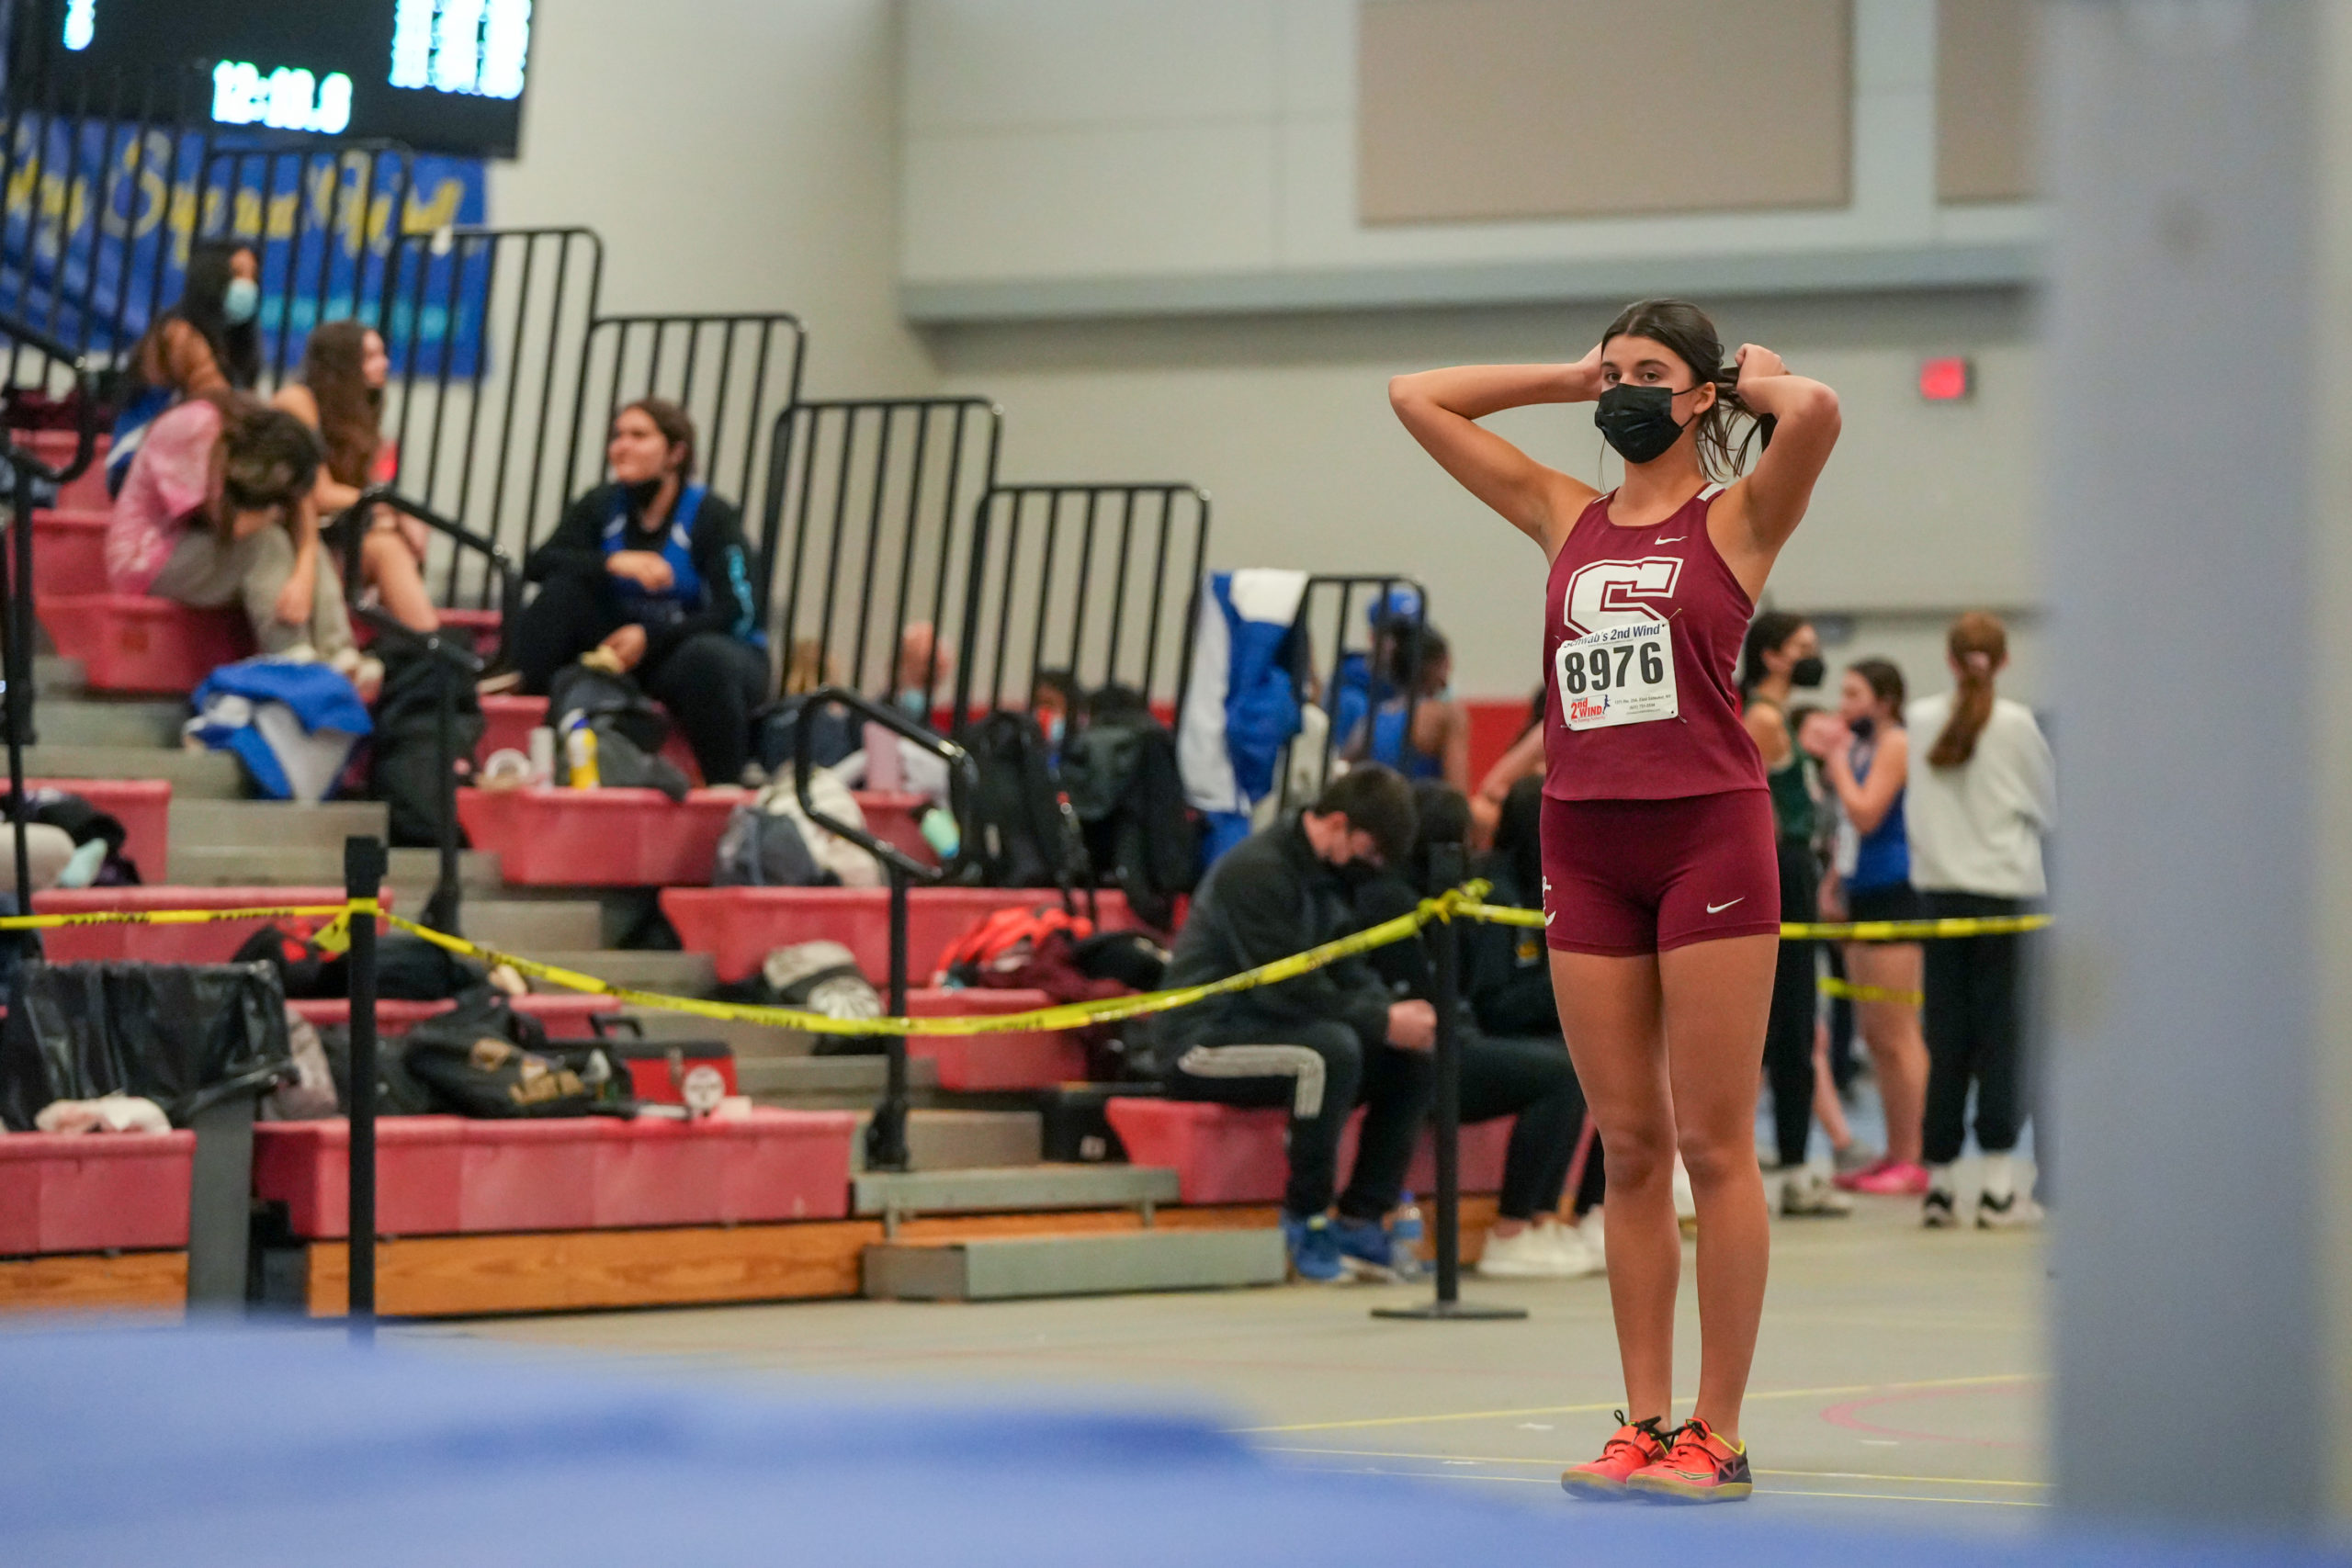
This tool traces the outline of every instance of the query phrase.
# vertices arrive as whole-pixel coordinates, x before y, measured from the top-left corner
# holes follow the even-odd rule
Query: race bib
[[[1580,730],[1676,718],[1679,710],[1670,626],[1656,622],[1616,626],[1559,644],[1555,655],[1555,672],[1564,716],[1570,730]]]

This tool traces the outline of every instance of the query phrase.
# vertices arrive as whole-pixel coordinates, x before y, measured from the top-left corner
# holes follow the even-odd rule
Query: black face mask
[[[1818,656],[1810,656],[1799,660],[1792,664],[1790,674],[1792,686],[1804,688],[1819,687],[1826,676],[1825,660]]]
[[[658,479],[623,484],[623,489],[632,512],[640,517],[659,494],[663,481]]]
[[[1654,460],[1672,447],[1686,427],[1674,419],[1671,401],[1678,393],[1665,387],[1620,384],[1601,392],[1593,420],[1611,446],[1628,463],[1640,464]]]
[[[1874,734],[1876,726],[1874,717],[1865,716],[1852,721],[1849,727],[1850,731],[1857,739],[1866,740],[1871,739]]]

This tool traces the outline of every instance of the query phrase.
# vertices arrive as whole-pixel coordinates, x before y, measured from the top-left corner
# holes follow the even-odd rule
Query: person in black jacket
[[[614,419],[606,453],[613,480],[586,491],[571,504],[556,531],[527,558],[524,576],[540,588],[513,630],[511,655],[526,693],[545,695],[556,672],[594,649],[602,649],[673,716],[709,784],[734,784],[749,761],[750,716],[767,693],[769,675],[756,615],[748,548],[736,506],[693,481],[696,437],[691,416],[668,400],[646,397],[623,408]]]
[[[1427,1000],[1399,999],[1362,959],[1346,959],[1285,981],[1217,997],[1169,1015],[1163,1028],[1166,1091],[1173,1099],[1289,1109],[1288,1174],[1281,1223],[1295,1270],[1303,1280],[1336,1281],[1356,1265],[1386,1271],[1393,1261],[1384,1217],[1396,1205],[1430,1092],[1435,1015]],[[1329,784],[1314,805],[1251,836],[1220,859],[1200,885],[1163,980],[1170,989],[1218,980],[1331,941],[1355,925],[1350,890],[1338,873],[1352,863],[1404,859],[1416,831],[1412,790],[1395,772],[1375,764],[1356,768]],[[1330,1219],[1340,1133],[1357,1104],[1366,1108],[1352,1179]]]
[[[1464,1123],[1517,1109],[1520,1117],[1507,1156],[1504,1195],[1479,1265],[1481,1273],[1574,1275],[1597,1271],[1606,1266],[1597,1211],[1603,1193],[1602,1150],[1596,1137],[1589,1145],[1572,1210],[1578,1224],[1572,1227],[1548,1223],[1558,1209],[1588,1108],[1567,1056],[1542,933],[1531,928],[1466,921],[1462,925],[1463,993],[1477,1027],[1464,1037],[1462,1099]],[[1540,775],[1521,780],[1508,793],[1498,814],[1493,852],[1479,862],[1475,874],[1489,882],[1488,904],[1541,909],[1543,884],[1539,838],[1543,779]],[[1532,1230],[1510,1223],[1530,1213],[1541,1218]],[[1530,1259],[1531,1250],[1552,1254],[1550,1268]]]
[[[1537,932],[1537,973],[1544,977],[1540,1009],[1506,1005],[1482,1010],[1475,976],[1466,976],[1456,1002],[1460,1063],[1460,1118],[1464,1126],[1503,1116],[1515,1117],[1506,1156],[1496,1220],[1477,1265],[1482,1275],[1574,1278],[1600,1269],[1578,1232],[1558,1221],[1557,1213],[1587,1110],[1558,1026]],[[1359,883],[1354,898],[1360,924],[1368,927],[1412,911],[1420,898],[1441,893],[1434,863],[1438,846],[1462,844],[1471,827],[1471,812],[1464,794],[1431,779],[1416,786],[1419,830],[1411,856]],[[1416,940],[1378,949],[1369,957],[1376,969],[1405,996],[1431,997],[1434,976],[1425,940]],[[1476,961],[1491,932],[1524,935],[1519,929],[1459,923],[1465,959]]]

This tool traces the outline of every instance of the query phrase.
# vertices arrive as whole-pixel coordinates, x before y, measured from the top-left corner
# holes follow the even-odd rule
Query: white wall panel
[[[910,132],[987,131],[1038,126],[1124,125],[1159,120],[1272,118],[1277,105],[1280,0],[919,0],[909,8],[903,116]]]

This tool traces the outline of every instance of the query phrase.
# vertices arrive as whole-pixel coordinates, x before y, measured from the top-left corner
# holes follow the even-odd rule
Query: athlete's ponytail
[[[1713,381],[1718,392],[1714,402],[1697,418],[1696,446],[1702,468],[1710,479],[1728,483],[1743,470],[1749,447],[1761,431],[1768,442],[1770,431],[1737,393],[1738,367],[1724,364],[1721,338],[1711,318],[1696,305],[1676,299],[1656,299],[1637,301],[1622,311],[1602,334],[1602,344],[1620,335],[1642,336],[1666,345],[1687,364],[1698,381]],[[1738,426],[1741,420],[1748,422],[1744,432]]]
[[[1993,713],[1995,675],[2007,660],[2006,629],[2002,622],[1989,612],[1973,611],[1960,615],[1950,628],[1946,646],[1960,680],[1950,716],[1928,755],[1929,763],[1937,767],[1959,767],[1972,760],[1978,739]]]

